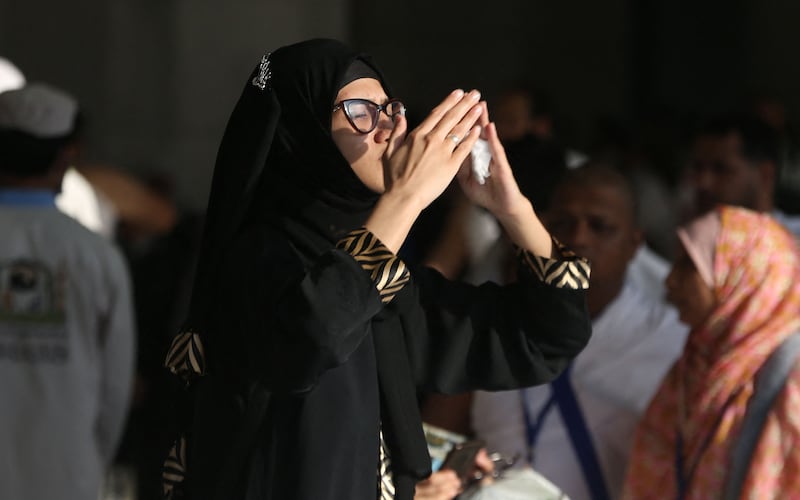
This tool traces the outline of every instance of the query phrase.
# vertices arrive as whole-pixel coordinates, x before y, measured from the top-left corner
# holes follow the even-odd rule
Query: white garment
[[[24,76],[20,70],[12,63],[7,59],[0,57],[0,92],[17,89],[25,85],[26,81]]]
[[[474,205],[470,205],[466,219],[466,231],[465,231],[469,262],[467,264],[469,268],[483,262],[491,248],[502,235],[502,230],[500,225],[496,218],[489,212],[481,207]]]
[[[505,471],[502,477],[487,485],[476,485],[469,488],[457,497],[460,500],[570,500],[561,490],[541,475],[529,467]]]
[[[4,399],[0,414],[0,498],[35,500],[70,499],[97,499],[106,468],[112,460],[121,435],[130,399],[134,369],[134,324],[128,275],[121,255],[111,244],[56,209],[51,200],[47,205],[0,205],[0,345],[0,393]]]
[[[593,333],[589,344],[573,362],[571,382],[595,447],[611,498],[619,498],[635,426],[665,374],[682,350],[687,331],[679,322],[673,309],[641,292],[629,281],[618,296],[593,323]],[[489,450],[527,458],[527,440],[521,401],[525,398],[533,421],[551,394],[550,386],[546,385],[518,391],[477,392],[473,400],[472,425],[478,436],[486,440]],[[533,467],[559,487],[573,500],[590,499],[587,487],[559,411],[555,405],[545,419],[534,450]]]
[[[69,168],[64,175],[61,192],[56,199],[56,204],[60,210],[76,220],[89,229],[109,239],[113,239],[117,220],[116,210],[112,203],[104,194],[93,187],[85,177],[73,168]]]
[[[794,235],[796,240],[800,240],[800,216],[789,215],[779,210],[774,210],[771,215],[781,224],[785,227]]]
[[[632,283],[637,289],[653,299],[659,301],[663,301],[665,297],[665,287],[664,282],[670,270],[670,263],[651,249],[646,244],[642,244],[639,248],[628,266],[626,280]]]

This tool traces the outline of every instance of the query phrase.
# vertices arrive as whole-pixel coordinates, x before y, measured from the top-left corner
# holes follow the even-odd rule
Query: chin
[[[703,320],[701,320],[695,317],[688,317],[685,315],[680,316],[680,321],[686,325],[692,330],[697,328],[703,324]]]
[[[678,315],[678,320],[685,325],[691,327],[693,326],[691,322],[689,316],[688,318],[685,312],[684,312],[673,303],[672,305],[677,309]]]
[[[386,190],[385,188],[385,184],[382,182],[378,183],[371,183],[366,185],[367,188],[374,192],[378,194],[384,194]]]

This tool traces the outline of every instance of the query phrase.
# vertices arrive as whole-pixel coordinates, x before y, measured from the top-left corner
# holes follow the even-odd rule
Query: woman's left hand
[[[488,113],[485,102],[483,102],[484,110],[479,119],[479,124],[482,128],[481,138],[488,141],[492,157],[489,168],[490,176],[486,178],[484,184],[478,183],[472,172],[470,157],[462,164],[457,176],[463,191],[472,202],[485,208],[499,218],[526,209],[530,203],[520,190],[514,177],[503,146],[498,137],[494,123],[489,122]]]
[[[489,168],[490,176],[486,178],[484,184],[478,183],[472,172],[470,157],[462,163],[457,176],[463,191],[472,202],[489,210],[501,223],[514,244],[535,254],[544,257],[551,257],[553,253],[553,245],[549,234],[536,215],[530,201],[522,194],[514,177],[503,147],[498,137],[495,125],[489,122],[488,112],[483,102],[484,109],[477,122],[482,128],[481,137],[488,142],[492,157]]]

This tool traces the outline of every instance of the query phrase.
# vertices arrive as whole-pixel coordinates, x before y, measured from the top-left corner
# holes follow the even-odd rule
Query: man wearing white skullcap
[[[109,239],[113,238],[117,219],[117,213],[112,203],[105,195],[93,187],[85,177],[71,165],[64,174],[60,192],[56,198],[56,204],[61,211],[69,215],[91,230],[100,234]],[[21,71],[8,60],[0,57],[0,93],[21,88],[27,83]]]
[[[76,158],[75,140],[81,128],[77,101],[63,91],[42,84],[34,84],[0,93],[0,234],[0,360],[0,392],[5,400],[0,419],[0,498],[50,499],[57,498],[98,498],[104,474],[115,453],[129,405],[134,364],[134,331],[129,280],[121,254],[113,245],[55,208],[55,197],[67,168]]]

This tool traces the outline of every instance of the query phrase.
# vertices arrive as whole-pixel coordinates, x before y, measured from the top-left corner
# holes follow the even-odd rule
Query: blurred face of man
[[[642,232],[636,227],[631,201],[620,187],[597,183],[591,186],[569,185],[560,187],[553,195],[551,205],[545,216],[548,229],[557,239],[566,244],[579,255],[589,259],[592,265],[589,293],[590,312],[595,314],[616,297],[621,288],[629,262],[633,257],[643,238]]]
[[[520,93],[514,92],[505,95],[498,100],[492,109],[492,114],[499,138],[503,141],[514,141],[522,139],[525,135],[531,133],[531,123],[532,119],[530,110],[531,106],[530,98]]]
[[[770,181],[764,178],[762,169],[748,161],[741,153],[741,140],[737,132],[724,135],[704,135],[697,138],[692,149],[689,170],[689,182],[694,191],[695,205],[698,213],[705,212],[720,203],[735,205],[761,211],[771,210],[772,206],[765,206],[764,195],[771,192],[771,186],[766,184]]]

